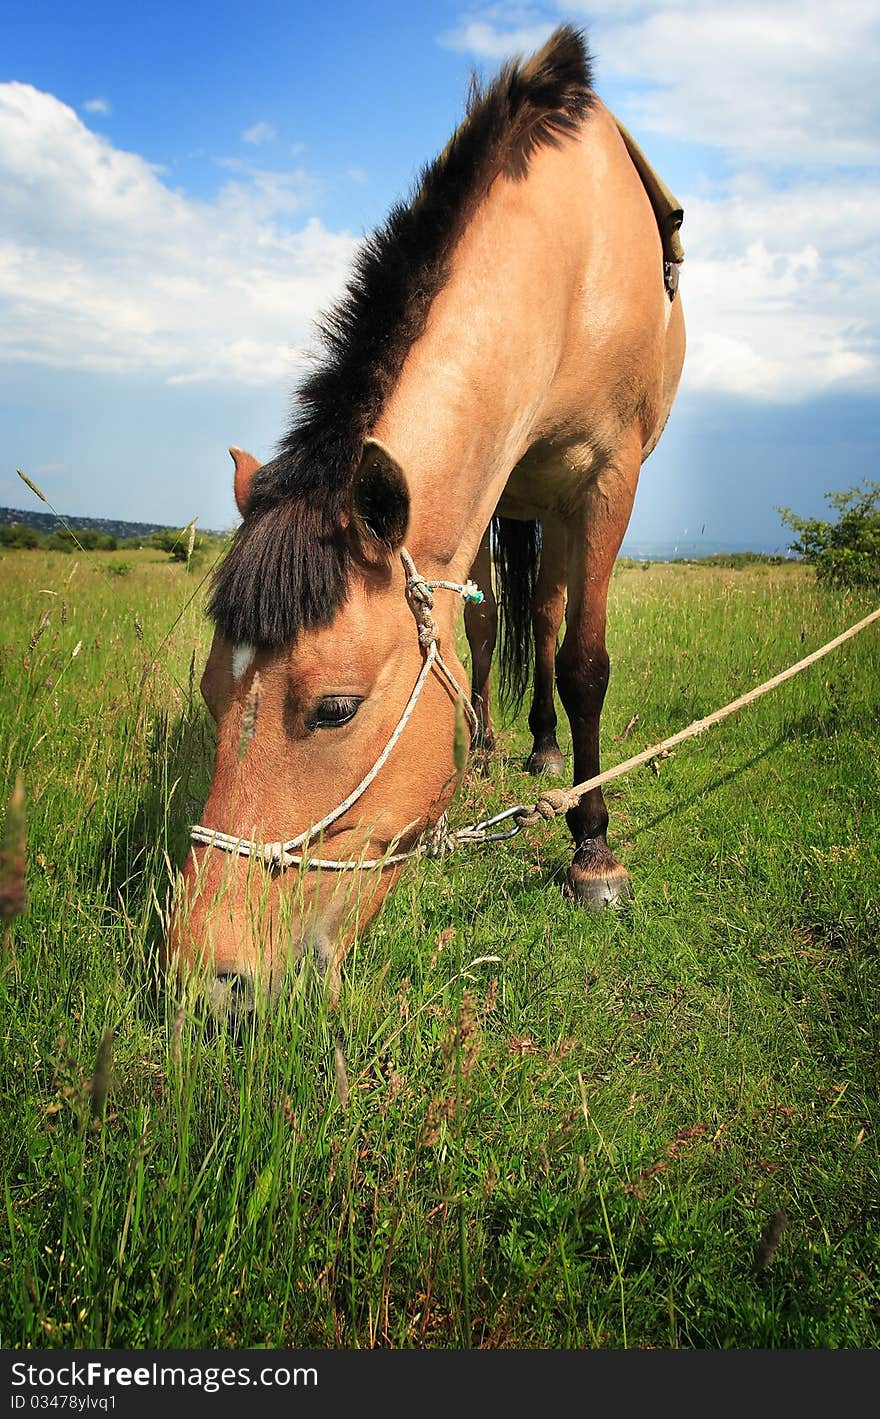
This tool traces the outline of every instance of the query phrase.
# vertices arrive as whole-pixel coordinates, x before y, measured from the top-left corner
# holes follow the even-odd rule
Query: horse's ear
[[[407,481],[402,469],[389,450],[376,440],[368,439],[365,443],[359,467],[354,481],[352,507],[352,524],[359,537],[361,549],[368,559],[385,558],[389,552],[396,551],[404,540],[409,523],[410,499]]]
[[[246,514],[250,499],[253,476],[261,466],[252,455],[235,446],[230,446],[229,451],[235,465],[234,484],[234,493],[236,504],[243,518]]]

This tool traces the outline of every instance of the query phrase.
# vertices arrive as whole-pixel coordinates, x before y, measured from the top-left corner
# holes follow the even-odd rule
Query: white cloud
[[[717,4],[717,0],[696,0],[685,9],[663,3],[632,19],[602,23],[594,29],[601,52],[601,72],[653,86],[632,96],[631,114],[646,126],[679,138],[715,145],[737,161],[807,166],[872,164],[880,160],[880,111],[875,61],[880,43],[880,12],[874,0],[786,0],[772,5],[763,0],[739,0],[736,5]]]
[[[682,290],[689,337],[684,386],[776,401],[797,400],[827,389],[876,387],[880,380],[880,283],[876,260],[876,233],[880,224],[880,93],[876,81],[876,55],[880,46],[880,13],[875,0],[738,0],[736,6],[712,0],[550,0],[530,5],[499,3],[471,12],[439,42],[493,60],[535,48],[561,19],[583,20],[596,58],[597,86],[603,92],[603,77],[624,88],[624,115],[650,153],[652,130],[682,143],[678,162],[693,165],[692,194],[680,191],[685,208]],[[721,184],[700,172],[706,147],[726,165],[730,178]]]
[[[551,20],[540,21],[534,24],[515,27],[504,25],[500,27],[488,20],[470,20],[441,35],[439,41],[444,47],[469,53],[480,57],[499,61],[521,53],[526,53],[540,46],[554,28],[555,22]]]
[[[601,93],[603,78],[634,82],[627,111],[644,126],[679,138],[714,145],[737,158],[760,162],[872,164],[880,160],[880,91],[876,82],[876,56],[880,47],[880,11],[875,0],[795,0],[738,0],[735,5],[719,0],[562,0],[527,6],[499,3],[479,10],[439,37],[440,44],[495,61],[536,48],[562,19],[584,24],[596,61],[597,83]]]
[[[101,97],[97,97],[84,102],[83,107],[86,112],[109,116],[112,112],[112,104],[105,98]]]
[[[312,343],[312,315],[335,299],[348,272],[356,243],[349,234],[331,232],[313,217],[291,232],[274,219],[299,207],[302,177],[241,169],[212,202],[196,202],[166,186],[157,170],[136,154],[124,152],[88,129],[68,106],[24,83],[0,84],[0,205],[5,213],[0,248],[0,359],[112,372],[157,373],[169,381],[220,380],[257,384],[289,379],[303,348]]]
[[[368,176],[362,167],[354,166],[347,169],[347,174],[350,179],[358,185],[364,186],[368,184]]]
[[[220,200],[226,208],[234,206],[247,210],[252,218],[259,220],[283,213],[288,214],[305,210],[313,201],[320,185],[304,168],[278,170],[262,168],[234,157],[218,159],[218,165],[235,174],[220,192]]]
[[[876,173],[847,166],[876,155],[880,126],[866,76],[872,67],[873,6],[848,0],[827,11],[814,0],[781,0],[774,4],[591,0],[591,37],[599,55],[599,69],[632,86],[626,114],[651,152],[650,128],[715,146],[730,170],[724,183],[700,173],[697,148],[690,194],[684,189],[686,252],[682,286],[689,340],[684,387],[778,401],[803,399],[820,390],[875,388],[880,380],[880,283],[875,254],[880,202]],[[22,83],[0,84],[0,359],[109,371],[154,372],[179,385],[205,379],[271,384],[290,379],[303,347],[311,343],[311,314],[330,303],[346,278],[356,241],[307,217],[318,183],[305,168],[277,171],[238,159],[223,159],[228,178],[213,201],[197,202],[168,187],[159,169],[89,130],[67,105]],[[534,48],[559,19],[562,6],[497,4],[474,13],[444,41],[491,59]],[[360,183],[367,175],[353,166],[348,178]],[[784,182],[776,165],[786,156]]]
[[[726,195],[686,198],[687,256],[681,277],[689,339],[685,383],[690,388],[722,390],[765,400],[796,400],[832,387],[874,387],[880,380],[880,285],[873,258],[880,215],[880,188],[859,190],[842,176],[830,181],[807,180],[779,191],[753,178],[734,181]]]
[[[277,136],[277,129],[262,120],[245,129],[241,135],[241,140],[246,143],[254,145],[259,145],[272,140]]]
[[[523,4],[510,0],[497,0],[497,3],[477,6],[457,24],[437,37],[443,47],[471,54],[479,58],[497,61],[528,53],[541,45],[557,25],[564,21],[589,28],[590,35],[595,34],[599,17],[612,16],[618,21],[657,8],[647,0],[588,0],[584,3],[547,0]],[[695,0],[678,0],[681,5],[692,4]],[[670,0],[666,8],[674,8],[676,0]],[[581,20],[577,10],[585,11]]]

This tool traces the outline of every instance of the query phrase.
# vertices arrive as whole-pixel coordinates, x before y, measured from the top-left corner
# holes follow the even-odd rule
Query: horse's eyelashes
[[[329,696],[320,700],[314,707],[307,720],[309,731],[321,728],[336,728],[346,724],[353,719],[362,702],[362,698],[351,696]]]

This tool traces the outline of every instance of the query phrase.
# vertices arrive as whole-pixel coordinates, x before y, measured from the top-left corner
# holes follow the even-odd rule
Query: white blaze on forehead
[[[232,675],[236,681],[248,670],[255,656],[255,649],[253,645],[245,642],[234,646],[232,653]]]

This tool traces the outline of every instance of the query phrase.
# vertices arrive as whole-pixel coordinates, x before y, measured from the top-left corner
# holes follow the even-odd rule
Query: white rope
[[[191,841],[245,857],[257,858],[267,865],[282,868],[297,866],[335,870],[350,870],[390,866],[428,851],[431,844],[420,844],[409,851],[377,859],[335,861],[304,856],[296,851],[311,843],[360,799],[378,775],[408,724],[432,668],[441,672],[462,702],[473,732],[477,727],[477,718],[472,706],[440,654],[437,642],[439,630],[431,615],[434,589],[454,590],[466,601],[481,602],[484,596],[474,583],[430,582],[420,576],[408,551],[402,547],[401,556],[407,575],[407,594],[419,628],[419,643],[425,653],[424,661],[406,705],[387,743],[370,770],[346,799],[319,821],[289,840],[265,843],[228,834],[199,825],[191,827]]]
[[[357,801],[379,772],[407,723],[432,665],[442,672],[463,701],[473,730],[477,722],[473,709],[440,655],[436,641],[438,630],[430,614],[435,589],[451,589],[473,602],[483,598],[473,583],[429,583],[419,576],[407,551],[400,550],[408,573],[407,586],[426,651],[425,661],[407,705],[389,741],[370,773],[344,802],[320,822],[287,843],[260,844],[199,826],[192,828],[193,841],[243,855],[262,858],[269,865],[302,867],[333,871],[386,869],[418,856],[436,856],[466,843],[483,844],[515,836],[524,827],[551,820],[572,808],[585,793],[628,772],[702,732],[799,673],[880,619],[880,607],[792,666],[718,710],[659,743],[568,790],[553,788],[542,794],[533,806],[515,805],[485,820],[449,833],[444,815],[432,833],[410,850],[372,859],[322,859],[296,853],[294,849],[307,843]],[[511,818],[515,825],[506,831],[491,833],[489,828]]]
[[[533,826],[543,819],[547,821],[574,808],[585,794],[666,753],[675,746],[700,734],[801,672],[880,619],[879,607],[852,626],[796,663],[710,714],[660,742],[567,790],[556,788],[548,789],[531,808],[521,807],[514,815],[522,826]]]

